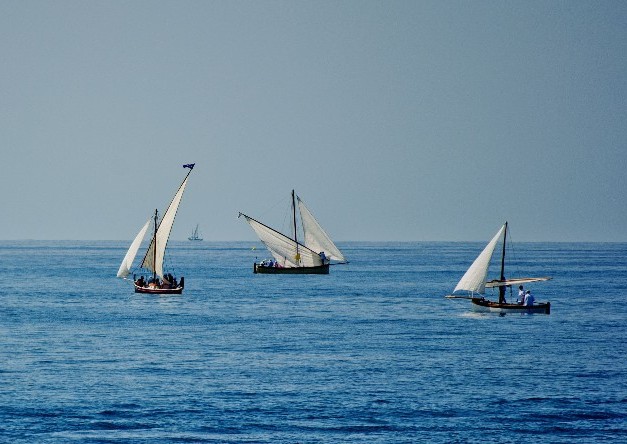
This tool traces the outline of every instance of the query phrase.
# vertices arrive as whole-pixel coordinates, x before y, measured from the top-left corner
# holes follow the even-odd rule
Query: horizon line
[[[337,243],[364,243],[368,242],[375,243],[468,243],[470,242],[475,243],[488,242],[485,240],[338,240]],[[0,243],[3,242],[130,242],[130,239],[46,239],[24,238],[22,239],[0,239]],[[618,244],[627,243],[627,240],[619,240],[615,241],[603,240],[535,240],[531,241],[519,240],[514,243],[595,243]],[[201,241],[191,241],[187,239],[170,239],[170,241],[179,242],[183,242],[192,244],[207,243],[242,243],[247,242],[258,243],[263,244],[260,240],[210,240],[204,239]]]

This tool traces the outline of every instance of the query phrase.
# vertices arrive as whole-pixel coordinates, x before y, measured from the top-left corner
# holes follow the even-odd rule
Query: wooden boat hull
[[[254,273],[269,274],[329,274],[329,264],[319,266],[307,267],[291,267],[293,268],[271,267],[261,266],[260,264],[254,263]]]
[[[550,302],[543,303],[537,303],[532,306],[526,306],[522,305],[505,303],[506,304],[501,304],[481,298],[474,298],[470,300],[474,306],[481,311],[486,310],[493,312],[508,313],[533,313],[550,314]]]
[[[160,295],[167,294],[182,294],[183,289],[182,285],[175,288],[165,288],[145,287],[141,287],[135,284],[135,293],[154,294]]]

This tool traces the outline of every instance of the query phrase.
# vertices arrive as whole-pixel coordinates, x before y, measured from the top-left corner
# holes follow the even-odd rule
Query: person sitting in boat
[[[524,305],[527,306],[533,306],[535,299],[533,295],[531,294],[530,290],[527,290],[525,294]]]
[[[176,278],[170,273],[168,273],[167,276],[167,282],[168,288],[176,288]]]
[[[177,279],[170,273],[168,273],[168,278],[169,288],[177,288]]]
[[[146,284],[145,280],[144,279],[143,275],[136,281],[136,285],[140,287],[144,287]]]
[[[523,285],[520,285],[519,288],[517,303],[520,305],[522,305],[524,304],[525,294],[523,287]]]

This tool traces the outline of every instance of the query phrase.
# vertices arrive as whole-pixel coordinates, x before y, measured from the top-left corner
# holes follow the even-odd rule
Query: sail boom
[[[247,222],[252,221],[264,227],[269,230],[270,230],[278,235],[283,237],[293,242],[294,242],[294,240],[280,232],[272,228],[253,218],[245,214],[240,212],[238,217],[243,216],[244,216],[247,221]],[[304,248],[313,253],[317,253],[305,245],[301,244],[303,243],[298,243],[299,247],[300,248]]]
[[[526,283],[545,281],[551,280],[551,277],[529,277],[525,278],[513,278],[502,280],[493,280],[486,283],[485,288],[491,288],[507,286],[516,285]]]

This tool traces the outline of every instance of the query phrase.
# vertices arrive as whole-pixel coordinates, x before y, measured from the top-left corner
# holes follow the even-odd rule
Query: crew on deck
[[[535,298],[534,297],[531,293],[530,290],[526,290],[524,302],[524,306],[528,306],[530,307],[534,305]]]
[[[142,274],[142,276],[134,282],[139,287],[149,287],[157,289],[174,289],[179,287],[179,283],[176,277],[169,273],[164,275],[162,280],[156,277],[150,277],[147,282]]]

